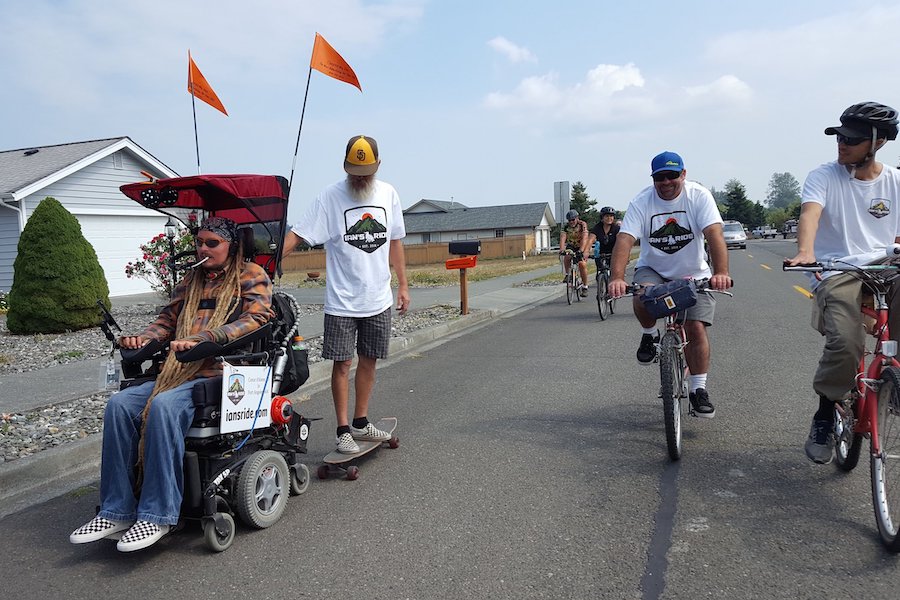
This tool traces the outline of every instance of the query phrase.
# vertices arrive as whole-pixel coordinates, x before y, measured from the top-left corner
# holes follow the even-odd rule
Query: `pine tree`
[[[14,263],[14,277],[9,296],[8,329],[13,334],[54,333],[87,328],[98,325],[101,319],[96,303],[98,298],[109,308],[108,285],[94,249],[82,235],[79,221],[54,198],[48,196],[36,207],[20,236],[17,256]]]

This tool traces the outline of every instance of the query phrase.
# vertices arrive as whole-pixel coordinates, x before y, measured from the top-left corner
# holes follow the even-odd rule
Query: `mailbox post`
[[[446,260],[445,267],[449,270],[454,269],[458,269],[460,273],[460,305],[461,315],[468,315],[468,301],[467,280],[466,273],[467,269],[476,267],[477,261],[477,255],[481,253],[481,245],[479,240],[465,241],[449,242],[449,252],[460,257]]]

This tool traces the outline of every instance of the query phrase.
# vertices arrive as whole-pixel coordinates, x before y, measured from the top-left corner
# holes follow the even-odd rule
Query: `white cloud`
[[[536,63],[537,59],[531,51],[524,47],[519,46],[501,36],[498,36],[486,42],[490,47],[506,57],[511,63],[521,63],[523,62]]]
[[[711,110],[718,106],[731,111],[748,105],[753,97],[749,86],[735,75],[724,75],[713,81],[692,86],[672,85],[662,81],[647,81],[635,64],[629,63],[624,65],[601,64],[588,71],[582,80],[570,85],[561,84],[557,74],[552,73],[524,78],[512,92],[494,92],[487,95],[483,104],[487,109],[508,111],[513,119],[521,120],[527,115],[530,122],[539,125],[569,125],[574,127],[619,128],[630,123],[661,118],[672,119],[696,109]]]

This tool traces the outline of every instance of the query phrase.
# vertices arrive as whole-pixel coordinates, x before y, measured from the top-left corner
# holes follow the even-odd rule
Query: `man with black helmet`
[[[840,117],[841,125],[825,129],[825,135],[836,135],[837,160],[820,166],[809,173],[803,187],[797,237],[798,253],[785,264],[795,265],[835,259],[851,264],[862,265],[880,261],[885,255],[885,248],[900,240],[900,171],[875,160],[875,154],[887,141],[896,139],[898,132],[897,111],[887,106],[872,102],[864,102],[848,107]],[[850,274],[830,274],[825,272],[821,281],[811,278],[814,293],[813,326],[827,339],[813,382],[813,388],[819,396],[819,407],[814,417],[804,449],[809,459],[821,465],[832,462],[834,446],[835,403],[845,398],[853,387],[859,361],[864,351],[865,331],[861,323],[862,284]],[[900,294],[892,293],[890,328],[895,338],[900,331]]]
[[[566,213],[567,224],[561,228],[560,245],[560,254],[565,254],[565,250],[573,250],[574,258],[577,263],[582,282],[579,292],[583,298],[587,295],[587,267],[585,257],[588,246],[588,230],[586,222],[580,219],[577,211],[573,209]],[[564,259],[566,276],[571,268],[571,259],[567,254]]]

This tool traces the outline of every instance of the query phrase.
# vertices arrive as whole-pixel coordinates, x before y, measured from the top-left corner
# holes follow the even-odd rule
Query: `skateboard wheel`
[[[395,449],[399,447],[400,442],[399,437],[395,436],[392,436],[388,443],[388,444],[391,449]]]
[[[321,480],[327,479],[329,477],[330,471],[329,467],[326,465],[320,465],[317,470],[317,477]]]
[[[359,468],[354,465],[347,468],[346,476],[347,480],[352,481],[358,479],[359,475]]]

